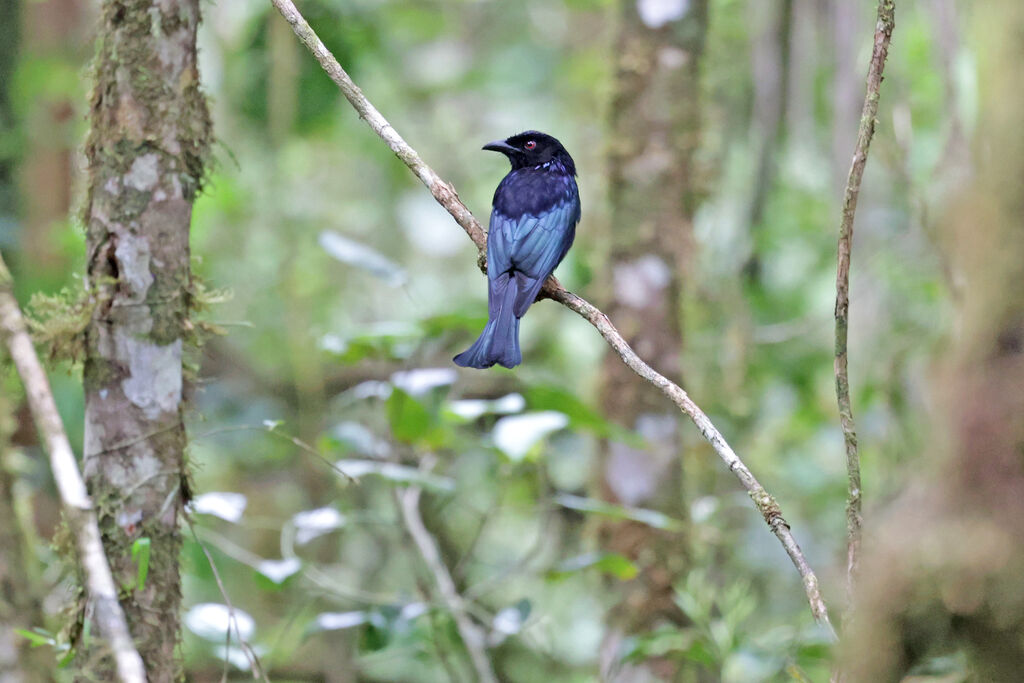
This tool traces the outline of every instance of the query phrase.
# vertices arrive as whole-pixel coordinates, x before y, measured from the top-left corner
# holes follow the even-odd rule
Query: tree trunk
[[[609,163],[611,211],[610,268],[613,285],[607,312],[636,351],[668,377],[679,380],[682,339],[681,310],[683,284],[688,273],[692,242],[692,219],[696,201],[693,160],[699,137],[698,68],[707,26],[707,1],[683,2],[680,16],[640,15],[637,2],[623,0],[617,48],[617,65],[611,115],[611,146]],[[679,461],[678,412],[668,410],[658,390],[641,381],[615,355],[607,355],[603,368],[602,405],[605,413],[640,433],[650,446],[643,450],[619,443],[606,443],[602,487],[605,498],[629,505],[649,505],[683,517]],[[646,630],[663,620],[677,621],[682,617],[673,600],[672,582],[687,564],[678,537],[635,522],[617,522],[605,524],[600,532],[606,549],[627,556],[641,567],[640,576],[625,586],[625,595],[611,619],[619,633],[608,634],[607,649],[613,649],[620,634]],[[671,675],[672,663],[648,663],[657,675]]]
[[[105,546],[133,635],[153,683],[181,677],[175,651],[179,636],[180,580],[177,562],[181,545],[179,519],[188,491],[183,453],[186,439],[182,417],[182,354],[189,337],[190,270],[189,232],[192,204],[201,183],[211,133],[209,117],[196,66],[196,32],[199,21],[199,0],[104,0],[99,34],[86,154],[89,162],[88,194],[85,209],[89,282],[97,293],[97,305],[87,332],[85,444],[85,474],[97,512]],[[132,545],[142,537],[150,540],[150,565],[144,587],[135,585],[137,568],[132,558]]]

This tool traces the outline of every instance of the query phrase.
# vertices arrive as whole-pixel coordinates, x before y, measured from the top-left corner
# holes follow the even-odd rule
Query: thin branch
[[[659,389],[688,416],[745,488],[772,531],[779,539],[800,575],[814,617],[834,638],[834,634],[817,579],[792,534],[776,501],[768,494],[710,421],[683,389],[654,370],[636,354],[604,313],[588,302],[563,288],[553,275],[546,282],[543,291],[545,295],[574,311],[593,325],[628,367]],[[366,123],[413,172],[470,237],[478,249],[478,264],[485,266],[486,235],[481,225],[461,201],[453,187],[438,176],[367,99],[298,11],[291,0],[270,0],[288,22],[300,40],[310,51]]]
[[[259,678],[266,683],[270,683],[266,673],[255,651],[244,638],[240,629],[234,608],[211,553],[199,537],[191,519],[186,515],[186,522],[192,534],[193,538],[205,556],[219,590],[228,610],[229,618],[228,627],[225,634],[226,640],[224,656],[224,680],[227,676],[227,667],[229,660],[229,651],[231,640],[231,631],[233,627],[239,641],[239,645],[248,661],[254,678]]]
[[[101,635],[107,640],[115,660],[117,674],[121,683],[143,683],[147,680],[144,664],[135,646],[119,601],[117,589],[102,544],[97,519],[55,403],[48,380],[36,353],[19,306],[13,295],[13,279],[0,253],[0,332],[24,386],[30,409],[49,455],[51,467],[67,520],[72,529],[85,578],[86,589],[94,605],[94,616]]]
[[[883,70],[894,25],[895,0],[879,0],[874,43],[866,84],[866,92],[855,150],[846,186],[838,240],[836,285],[834,369],[838,407],[845,445],[848,482],[847,519],[847,603],[852,605],[853,588],[858,570],[861,539],[862,515],[862,498],[860,464],[856,431],[851,404],[847,363],[847,349],[849,318],[849,274],[855,213],[868,152],[875,128]]]
[[[413,540],[423,560],[434,579],[443,602],[451,614],[464,645],[468,652],[478,680],[484,683],[497,683],[497,679],[486,652],[486,641],[485,634],[469,616],[465,600],[458,592],[449,570],[443,561],[434,540],[425,526],[419,511],[421,488],[414,486],[403,489],[398,489],[395,493],[406,529]],[[430,455],[423,459],[422,468],[429,469],[433,459]]]

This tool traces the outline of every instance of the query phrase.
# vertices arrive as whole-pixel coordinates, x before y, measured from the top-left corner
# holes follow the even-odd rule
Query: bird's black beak
[[[484,150],[500,152],[507,155],[518,151],[516,148],[508,144],[503,140],[498,140],[486,144],[481,148]]]

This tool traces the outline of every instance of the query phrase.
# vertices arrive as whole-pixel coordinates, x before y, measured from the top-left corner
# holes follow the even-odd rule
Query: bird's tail
[[[497,278],[489,282],[489,319],[485,328],[475,343],[466,351],[454,357],[454,361],[458,366],[484,369],[492,366],[496,363],[509,369],[521,363],[521,353],[519,343],[519,319],[514,312],[514,305],[523,283],[509,273],[503,273]]]

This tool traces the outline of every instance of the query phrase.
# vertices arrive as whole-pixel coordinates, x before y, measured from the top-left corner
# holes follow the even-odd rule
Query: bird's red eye
[[[528,141],[524,144],[524,149],[528,150],[532,150],[536,148],[537,144],[535,141],[532,140]]]

